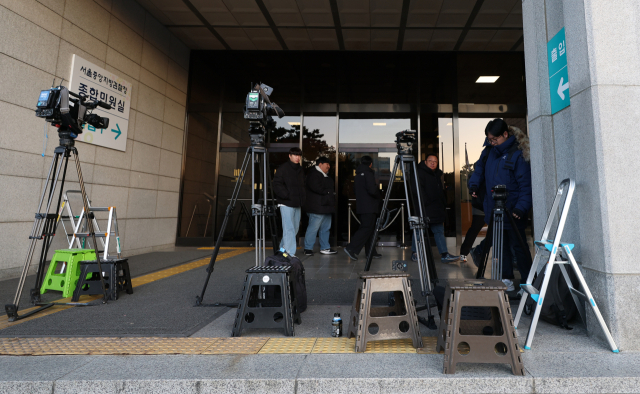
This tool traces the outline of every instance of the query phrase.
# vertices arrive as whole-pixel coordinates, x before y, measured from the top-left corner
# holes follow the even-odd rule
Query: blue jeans
[[[285,250],[287,253],[295,255],[296,253],[296,237],[298,232],[301,213],[301,208],[299,207],[294,208],[282,205],[280,209],[282,220],[283,234],[282,239],[280,244],[280,248]]]
[[[444,224],[440,224],[430,224],[429,226],[432,231],[433,232],[437,248],[440,254],[449,253],[446,244],[446,240],[444,234]],[[415,253],[417,249],[415,237],[412,237],[412,251]],[[429,236],[426,233],[425,236]]]
[[[306,232],[304,249],[308,250],[312,250],[315,243],[316,234],[318,234],[320,245],[320,250],[330,249],[329,237],[330,233],[332,218],[332,214],[320,214],[308,213],[309,221]]]

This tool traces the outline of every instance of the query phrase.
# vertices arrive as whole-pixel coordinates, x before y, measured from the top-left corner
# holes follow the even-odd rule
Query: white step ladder
[[[121,259],[121,249],[117,222],[116,207],[92,207],[88,200],[87,205],[92,213],[94,213],[92,220],[96,238],[100,239],[103,250],[103,259],[109,259],[109,253],[108,253],[111,237],[115,237],[117,258]],[[96,246],[92,246],[83,245],[79,240],[91,238],[91,234],[87,232],[81,232],[80,226],[87,218],[83,207],[80,215],[74,217],[69,198],[69,194],[79,194],[82,199],[81,191],[75,190],[69,190],[64,193],[58,220],[62,223],[68,242],[70,250],[76,243],[76,248],[93,249],[97,250]],[[100,230],[95,212],[108,212],[107,227],[106,233]],[[65,224],[65,219],[69,220],[70,225],[72,232],[69,232]],[[66,211],[67,215],[61,214],[64,208]]]
[[[618,353],[619,351],[609,331],[577,264],[572,252],[574,244],[561,243],[562,234],[566,221],[575,187],[575,181],[571,179],[565,179],[560,183],[542,235],[542,241],[535,241],[536,254],[526,283],[520,286],[524,291],[514,322],[515,327],[517,327],[529,295],[537,304],[525,343],[525,349],[530,350],[531,346],[553,268],[556,264],[561,271],[582,319],[586,326],[586,316],[584,304],[588,303],[595,314],[613,352]],[[535,273],[541,273],[543,268],[545,274],[540,291],[532,285]],[[572,268],[579,282],[581,290],[574,288],[565,266]],[[550,240],[549,235],[557,213],[561,207],[561,213],[554,237]]]

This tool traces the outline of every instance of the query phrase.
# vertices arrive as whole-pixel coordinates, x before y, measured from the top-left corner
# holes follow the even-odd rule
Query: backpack
[[[537,307],[542,307],[540,314],[540,319],[569,330],[573,329],[568,324],[578,313],[577,308],[571,293],[563,276],[559,266],[554,265],[544,300],[542,306],[539,306],[537,302],[530,297],[526,300],[526,307],[525,311],[533,311],[533,306]],[[542,271],[533,282],[534,287],[539,290],[541,288],[545,275]],[[572,269],[567,271],[571,281],[575,286],[579,281]]]
[[[484,211],[483,203],[486,196],[486,182],[484,176],[480,183],[476,192],[477,198],[472,198],[471,203],[472,207],[482,211]],[[511,146],[507,153],[508,155],[506,162],[505,167],[511,171],[515,168],[515,163],[512,159],[513,154],[520,149],[520,145],[516,143]],[[482,151],[483,155],[487,150],[487,152],[482,158],[483,167],[485,168],[488,157],[489,152],[488,151],[492,146],[488,146]]]
[[[267,256],[263,265],[272,266],[277,266],[290,265],[291,269],[290,273],[293,283],[293,289],[290,289],[294,292],[297,303],[297,311],[300,313],[304,312],[307,308],[307,295],[305,277],[305,269],[300,260],[296,257],[294,257],[279,252],[272,256]],[[265,286],[270,294],[273,294],[274,298],[279,298],[279,293],[275,292],[275,286]]]

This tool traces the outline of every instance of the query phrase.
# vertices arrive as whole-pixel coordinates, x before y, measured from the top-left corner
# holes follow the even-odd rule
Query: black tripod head
[[[494,209],[500,209],[504,210],[508,194],[506,185],[497,185],[492,188],[492,197],[494,201]]]

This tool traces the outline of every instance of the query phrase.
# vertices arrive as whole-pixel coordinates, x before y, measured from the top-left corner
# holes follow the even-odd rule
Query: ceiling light
[[[500,77],[498,76],[480,76],[476,81],[476,83],[494,83]]]
[[[373,126],[386,126],[386,123],[373,123]]]
[[[302,124],[299,122],[288,122],[289,125],[294,126],[299,126]]]
[[[452,123],[448,123],[445,125],[450,126],[452,125]]]

